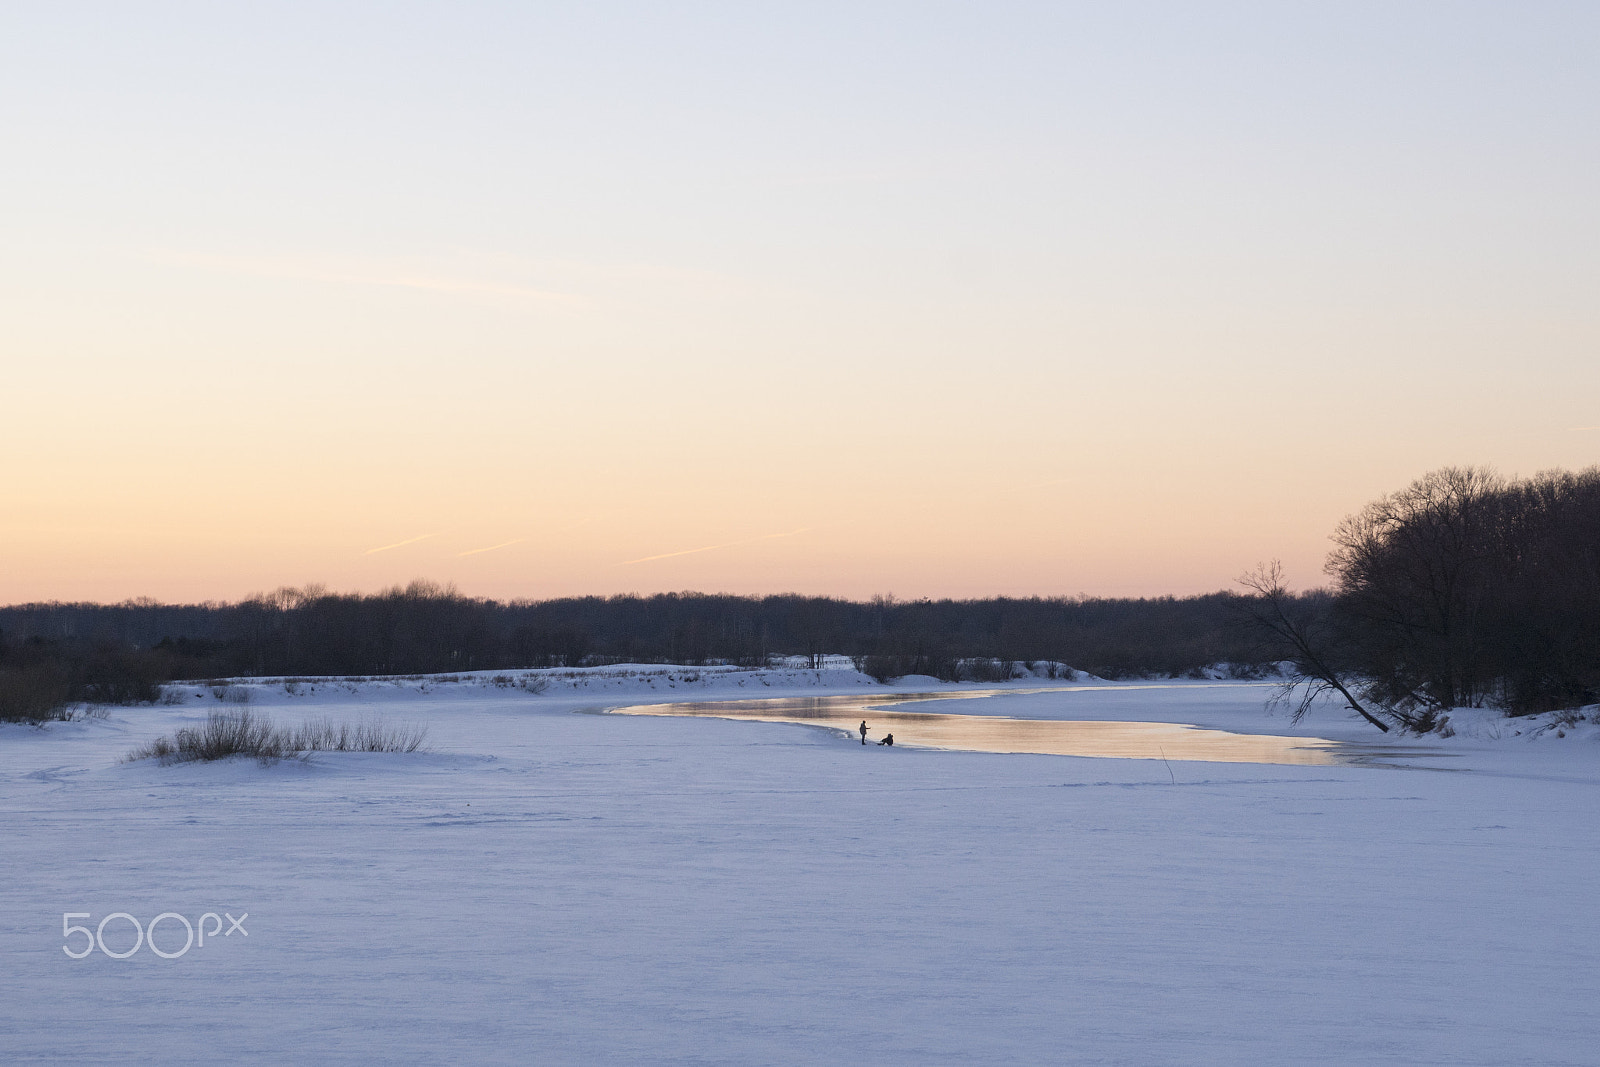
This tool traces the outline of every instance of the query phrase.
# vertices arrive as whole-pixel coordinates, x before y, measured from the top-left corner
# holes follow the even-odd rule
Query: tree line
[[[1333,583],[1328,597],[1292,597],[1284,587],[1281,570],[1269,564],[1246,576],[1248,614],[1271,653],[1294,659],[1309,683],[1299,694],[1301,712],[1318,693],[1333,690],[1376,725],[1434,730],[1449,708],[1489,704],[1522,715],[1600,702],[1600,466],[1575,472],[1548,471],[1526,479],[1507,479],[1486,468],[1443,468],[1367,505],[1336,528],[1326,570]]]
[[[794,595],[755,597],[686,593],[505,602],[464,596],[449,587],[421,581],[376,593],[334,593],[322,588],[284,589],[232,603],[169,605],[143,600],[110,605],[49,603],[0,607],[0,702],[8,677],[14,690],[23,680],[38,699],[148,698],[163,679],[216,677],[408,674],[639,662],[765,666],[780,657],[798,656],[819,667],[825,654],[846,654],[879,679],[922,673],[948,680],[991,680],[1009,675],[1011,663],[1060,662],[1105,677],[1182,674],[1221,661],[1252,663],[1256,642],[1234,625],[1233,594],[1136,599],[1026,598],[899,600],[885,595],[864,601]]]
[[[825,653],[843,653],[879,679],[921,673],[949,680],[995,680],[1017,663],[1064,663],[1106,678],[1184,674],[1223,661],[1247,675],[1287,659],[1299,666],[1298,713],[1330,691],[1381,728],[1433,729],[1451,707],[1489,703],[1520,715],[1600,701],[1600,467],[1510,480],[1482,468],[1443,468],[1369,504],[1334,530],[1328,588],[1291,594],[1274,563],[1246,575],[1242,592],[1151,598],[844,599],[793,595],[754,597],[689,593],[503,601],[465,596],[424,580],[372,594],[285,588],[238,602],[168,605],[142,599],[113,605],[52,603],[0,606],[0,718],[26,718],[73,701],[153,700],[164,680],[223,677],[409,674],[640,662],[765,666],[779,657],[800,656],[817,667]]]

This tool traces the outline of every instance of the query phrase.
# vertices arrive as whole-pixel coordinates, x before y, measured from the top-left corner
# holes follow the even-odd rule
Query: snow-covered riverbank
[[[10,1062],[999,1063],[1589,1063],[1599,1034],[1585,992],[1600,959],[1600,935],[1585,916],[1600,862],[1596,728],[1458,713],[1454,738],[1388,739],[1330,709],[1297,726],[1262,712],[1263,687],[1221,683],[1089,684],[923,708],[1033,718],[1137,719],[1390,745],[1392,767],[1282,767],[862,748],[817,729],[768,723],[575,714],[578,710],[655,700],[884,691],[841,666],[825,672],[615,668],[391,682],[290,682],[185,691],[178,706],[117,709],[105,720],[0,728],[0,800],[7,826],[0,904],[0,1057]],[[318,754],[310,763],[119,764],[130,749],[240,699],[281,722],[369,715],[427,726],[431,752],[421,755]],[[63,914],[92,929],[109,913],[248,916],[245,929],[174,958],[64,954]],[[132,944],[132,926],[117,918],[103,932],[112,952]],[[184,928],[169,918],[156,934],[164,951],[182,947]]]

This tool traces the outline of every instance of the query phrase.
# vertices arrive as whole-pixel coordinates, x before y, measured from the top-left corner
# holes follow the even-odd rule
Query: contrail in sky
[[[458,558],[490,552],[526,541],[526,538],[519,538],[491,546],[457,553]]]
[[[809,531],[809,527],[787,532],[764,535],[727,543],[654,555],[621,562],[616,566],[623,566],[693,554],[701,553],[768,540],[790,537]]]
[[[516,284],[465,278],[409,273],[404,270],[386,270],[380,265],[376,271],[328,269],[314,264],[174,252],[157,251],[144,257],[160,262],[206,267],[236,273],[329,283],[385,286],[453,293],[486,294],[565,304],[581,303],[580,299],[571,294]]]
[[[372,548],[364,551],[361,555],[368,555],[378,553],[411,544],[437,536],[437,533],[430,533],[405,540],[393,544]]]

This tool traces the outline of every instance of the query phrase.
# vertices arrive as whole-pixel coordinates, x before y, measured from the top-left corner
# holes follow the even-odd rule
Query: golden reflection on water
[[[856,739],[859,721],[868,720],[870,745],[892,732],[896,745],[981,752],[1045,754],[1090,757],[1304,765],[1342,765],[1356,761],[1339,743],[1317,738],[1240,734],[1176,723],[1150,722],[1017,719],[997,716],[923,713],[890,710],[882,706],[934,699],[961,699],[1007,692],[990,690],[948,694],[843,695],[641,705],[610,709],[616,714],[713,718],[790,723],[834,728]]]

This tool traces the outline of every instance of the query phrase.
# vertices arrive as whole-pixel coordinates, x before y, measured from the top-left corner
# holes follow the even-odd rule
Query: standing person
[[[866,739],[868,731],[867,723],[863,720],[859,727],[859,731],[861,738],[861,743],[864,747],[866,743]]]

